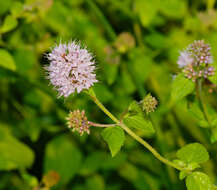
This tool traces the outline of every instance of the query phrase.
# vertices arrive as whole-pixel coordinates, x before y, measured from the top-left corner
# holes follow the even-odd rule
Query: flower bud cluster
[[[155,110],[158,103],[155,97],[151,96],[151,94],[149,94],[142,100],[141,104],[142,102],[142,108],[144,112],[145,110],[146,114],[149,114],[150,112],[154,112],[154,110]]]
[[[80,111],[81,110],[76,110],[74,111],[69,113],[68,117],[66,118],[67,122],[67,124],[68,128],[72,129],[73,133],[75,131],[79,132],[79,133],[81,136],[86,132],[88,135],[90,132],[89,128],[90,126],[89,122],[85,114],[85,111],[84,110]]]

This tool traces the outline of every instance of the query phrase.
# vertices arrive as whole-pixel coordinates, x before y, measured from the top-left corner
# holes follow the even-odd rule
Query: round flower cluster
[[[151,96],[151,94],[149,94],[141,101],[142,105],[143,112],[144,110],[146,113],[147,114],[151,113],[149,112],[154,112],[155,109],[158,103],[155,97]]]
[[[214,67],[212,66],[213,60],[212,56],[210,51],[211,49],[209,45],[204,43],[204,40],[197,40],[199,41],[194,41],[194,43],[190,44],[182,53],[181,51],[177,64],[178,62],[179,67],[182,68],[184,73],[187,78],[192,79],[192,81],[196,81],[197,78],[206,78],[209,76],[215,75],[214,74]]]
[[[89,120],[88,122],[86,115],[85,117],[85,112],[84,110],[80,111],[81,110],[76,110],[74,111],[69,113],[68,117],[66,118],[67,122],[67,124],[68,128],[72,129],[73,133],[74,131],[78,131],[81,136],[86,132],[88,134],[90,133],[89,126],[90,128]]]
[[[88,52],[87,48],[81,48],[80,44],[73,42],[66,44],[60,44],[53,48],[53,50],[47,56],[48,60],[50,61],[50,65],[44,68],[49,72],[47,78],[50,79],[51,84],[57,89],[59,93],[59,97],[63,96],[68,97],[72,92],[73,94],[76,90],[79,94],[83,89],[89,89],[96,81],[97,83],[95,72],[94,74],[95,68],[95,63],[93,59],[92,54]]]

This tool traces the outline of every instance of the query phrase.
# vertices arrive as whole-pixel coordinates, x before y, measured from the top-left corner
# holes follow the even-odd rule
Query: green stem
[[[89,124],[94,127],[102,127],[106,128],[110,127],[114,127],[117,125],[115,124],[104,124],[96,123],[89,121],[88,122]]]
[[[212,124],[208,114],[206,106],[203,98],[202,91],[202,80],[200,79],[197,80],[196,88],[198,97],[200,104],[201,109],[205,119],[206,119],[210,127],[212,127]]]
[[[119,123],[121,122],[110,112],[108,110],[97,98],[95,95],[88,93],[92,99],[103,112],[109,117],[118,125],[123,129],[133,138],[141,144],[146,148],[159,160],[165,164],[177,169],[178,170],[182,170],[185,169],[168,160],[159,154],[153,147],[140,137],[137,135],[123,123]]]
[[[177,169],[177,170],[181,170],[180,171],[184,169],[185,168],[180,167],[174,163],[168,160],[159,154],[153,147],[140,137],[137,135],[130,129],[125,125],[123,124],[121,124],[121,127],[132,137],[146,148],[159,160],[165,164]]]
[[[98,100],[96,96],[91,94],[87,92],[87,93],[96,104],[104,113],[116,123],[119,123],[119,120],[111,113],[110,112],[106,107],[105,109],[105,106]]]

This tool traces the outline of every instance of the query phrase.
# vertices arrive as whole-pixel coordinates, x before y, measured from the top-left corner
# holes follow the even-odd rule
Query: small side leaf
[[[177,157],[181,160],[187,163],[195,163],[199,164],[205,162],[209,159],[209,155],[207,151],[204,146],[198,143],[191,143],[193,144],[189,144],[183,147],[179,150],[177,152]]]
[[[3,67],[14,71],[16,68],[16,66],[12,56],[9,54],[9,52],[3,49],[0,49],[0,66],[1,66]]]
[[[124,122],[128,127],[137,129],[143,131],[145,136],[152,136],[155,132],[155,130],[150,120],[149,120],[143,116],[138,114],[136,115],[134,115],[130,116],[130,115],[125,117],[123,121],[124,121]]]
[[[174,103],[182,99],[188,95],[194,90],[195,84],[195,83],[188,79],[184,77],[183,73],[182,73],[178,75],[177,75],[172,84],[171,100],[173,104]]]
[[[107,128],[103,130],[102,135],[103,138],[107,143],[111,152],[112,156],[112,157],[116,155],[119,151],[120,150],[122,145],[124,144],[125,136],[123,129],[122,129],[119,127],[113,127],[111,128]]]
[[[0,33],[4,33],[8,32],[12,30],[16,27],[18,23],[17,19],[10,15],[8,15],[5,19],[3,23],[3,24],[0,29]]]
[[[211,190],[214,188],[212,188],[213,186],[209,178],[205,173],[199,172],[194,172],[186,178],[186,185],[188,190]]]

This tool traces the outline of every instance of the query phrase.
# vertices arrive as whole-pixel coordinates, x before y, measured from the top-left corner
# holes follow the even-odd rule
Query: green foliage
[[[4,67],[11,70],[16,70],[16,66],[12,56],[11,56],[9,52],[3,49],[0,49],[0,60],[1,60],[0,62],[0,66]]]
[[[171,99],[172,103],[174,103],[182,99],[188,95],[193,92],[195,85],[192,81],[186,78],[185,78],[183,74],[180,74],[176,76],[172,84],[171,95]]]
[[[139,190],[186,189],[183,178],[187,181],[187,189],[199,190],[207,189],[212,186],[204,186],[199,176],[203,178],[206,184],[211,183],[207,176],[216,183],[217,101],[217,74],[204,80],[202,86],[204,99],[211,125],[206,120],[200,106],[195,83],[185,78],[177,64],[177,60],[181,51],[189,44],[196,40],[203,39],[211,45],[215,71],[217,71],[217,12],[215,0],[121,0],[0,0],[0,123],[5,123],[0,125],[0,190],[10,189],[19,190],[39,189],[48,174],[57,171],[56,175],[60,177],[50,189],[82,190],[86,189],[113,190],[132,189]],[[169,160],[175,159],[175,152],[179,149],[175,162],[178,166],[186,168],[179,173],[171,168],[165,169],[166,166],[154,158],[152,154],[137,143],[129,136],[125,136],[123,130],[119,127],[113,127],[106,129],[90,127],[90,135],[81,137],[67,129],[65,118],[69,110],[82,109],[86,111],[88,120],[100,123],[112,124],[111,120],[92,103],[85,93],[75,94],[66,99],[57,99],[55,91],[46,79],[46,73],[43,67],[49,64],[46,55],[56,43],[69,41],[75,39],[79,41],[93,53],[96,63],[96,75],[99,82],[93,87],[99,100],[119,119],[138,135],[144,138],[153,137],[147,141],[161,154]],[[159,103],[155,112],[148,116],[141,109],[140,102],[149,92],[157,99]],[[106,149],[106,142],[110,150],[112,157]],[[183,146],[191,142],[199,142],[188,145]],[[95,95],[93,91],[89,91],[91,95]],[[211,160],[209,156],[205,148],[209,151]],[[101,131],[103,138],[99,138]],[[205,173],[198,172],[199,169]]]
[[[128,127],[136,129],[142,131],[143,135],[148,137],[152,136],[155,132],[155,130],[151,122],[147,116],[145,116],[141,108],[137,102],[135,101],[133,101],[129,106],[128,110],[129,114],[128,112],[124,117],[123,121]]]
[[[9,1],[1,1],[0,4],[1,9],[0,10],[0,16],[7,12],[9,9],[12,3],[12,0],[7,0]]]
[[[105,183],[103,179],[100,175],[96,175],[89,177],[87,180],[86,185],[86,189],[91,190],[99,189],[100,190],[105,190]]]
[[[79,150],[74,146],[73,145],[67,137],[68,136],[63,135],[56,138],[49,142],[47,145],[45,153],[44,170],[45,174],[46,173],[52,170],[56,172],[60,175],[60,183],[66,183],[77,173],[81,163],[81,154]]]
[[[150,120],[144,118],[143,116],[139,115],[131,115],[133,116],[128,116],[124,118],[124,122],[128,127],[137,129],[143,131],[145,136],[152,136],[155,132],[155,131]]]
[[[186,163],[198,163],[198,164],[206,162],[209,158],[209,155],[207,151],[204,146],[198,143],[191,143],[193,144],[189,144],[183,147],[179,150],[177,152],[177,156],[178,158]]]
[[[186,178],[186,185],[188,190],[213,190],[213,186],[208,176],[205,174],[201,172],[194,172]]]
[[[125,137],[124,130],[117,126],[113,128],[107,128],[103,130],[102,135],[103,138],[107,143],[111,152],[112,156],[115,156],[120,150],[120,149],[124,143]]]
[[[157,7],[152,5],[154,4],[152,3],[159,3],[155,0],[153,1],[155,2],[151,2],[147,0],[136,0],[134,5],[135,7],[135,11],[138,15],[143,26],[146,27],[150,25],[155,16],[157,12]]]
[[[21,169],[29,168],[32,164],[34,160],[34,154],[32,150],[26,145],[23,143],[19,141],[11,134],[7,128],[2,125],[0,127],[0,170],[4,170]]]
[[[0,33],[4,33],[9,31],[12,30],[17,26],[18,22],[13,16],[9,15],[5,18],[5,19],[2,26],[0,28]]]

